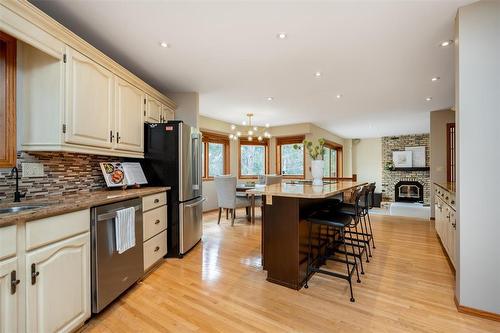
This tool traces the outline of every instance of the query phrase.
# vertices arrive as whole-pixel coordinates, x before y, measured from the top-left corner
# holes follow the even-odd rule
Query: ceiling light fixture
[[[170,45],[166,42],[162,41],[161,43],[160,41],[160,46],[164,48],[168,48],[169,46]]]
[[[321,75],[321,72],[317,71],[315,74],[315,75],[317,78],[321,77],[322,73]]]
[[[432,77],[431,81],[434,82],[438,81],[439,79],[440,81],[440,77]]]
[[[269,101],[271,101],[275,98],[271,97],[267,97],[268,102]]]
[[[344,96],[342,94],[338,94],[337,93],[336,98],[339,99]]]
[[[454,43],[454,41],[452,40],[446,40],[448,41],[444,41],[440,43],[441,48],[442,47],[446,47]]]
[[[244,127],[242,128],[237,128],[237,126],[233,124],[230,127],[233,133],[229,134],[229,138],[237,141],[240,136],[241,138],[242,133],[246,133],[245,135],[249,141],[252,141],[255,137],[258,141],[262,141],[264,137],[265,138],[270,138],[271,134],[268,131],[253,125],[252,124],[253,113],[249,113],[246,115],[248,118],[248,120],[242,122]],[[269,124],[265,124],[265,128],[269,128]]]
[[[433,100],[432,99],[432,97],[428,97],[424,100],[429,101]]]
[[[287,34],[283,32],[281,32],[277,34],[277,38],[279,39],[283,39],[282,40],[287,38]]]

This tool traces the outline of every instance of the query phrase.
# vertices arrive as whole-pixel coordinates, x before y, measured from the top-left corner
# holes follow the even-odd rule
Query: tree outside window
[[[239,178],[254,178],[267,172],[268,148],[268,141],[256,142],[240,139],[239,154]]]

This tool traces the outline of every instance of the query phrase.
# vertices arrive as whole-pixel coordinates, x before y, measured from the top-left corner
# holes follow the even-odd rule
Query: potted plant
[[[313,144],[313,142],[308,140],[304,140],[303,143],[304,148],[308,151],[308,153],[311,158],[311,167],[310,167],[313,180],[311,185],[316,185],[320,186],[323,185],[324,165],[324,161],[323,159],[325,151],[324,147],[325,141],[322,137],[317,142],[317,144]],[[300,149],[299,145],[294,145],[294,149]]]

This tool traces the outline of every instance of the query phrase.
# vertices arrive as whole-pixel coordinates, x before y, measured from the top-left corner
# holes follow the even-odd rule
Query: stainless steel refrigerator
[[[149,184],[154,185],[172,187],[167,196],[168,221],[167,234],[168,256],[176,256],[181,257],[197,244],[202,236],[202,206],[204,199],[202,195],[202,164],[201,155],[202,149],[201,134],[198,129],[187,125],[180,121],[170,121],[166,123],[145,124],[144,136],[145,152],[145,159],[142,163]]]

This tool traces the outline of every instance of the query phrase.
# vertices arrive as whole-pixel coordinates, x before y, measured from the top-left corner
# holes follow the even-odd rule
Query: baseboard
[[[454,298],[455,304],[457,308],[458,312],[470,315],[500,322],[500,314],[498,314],[486,311],[473,308],[465,306],[459,304],[458,300],[455,294]]]

